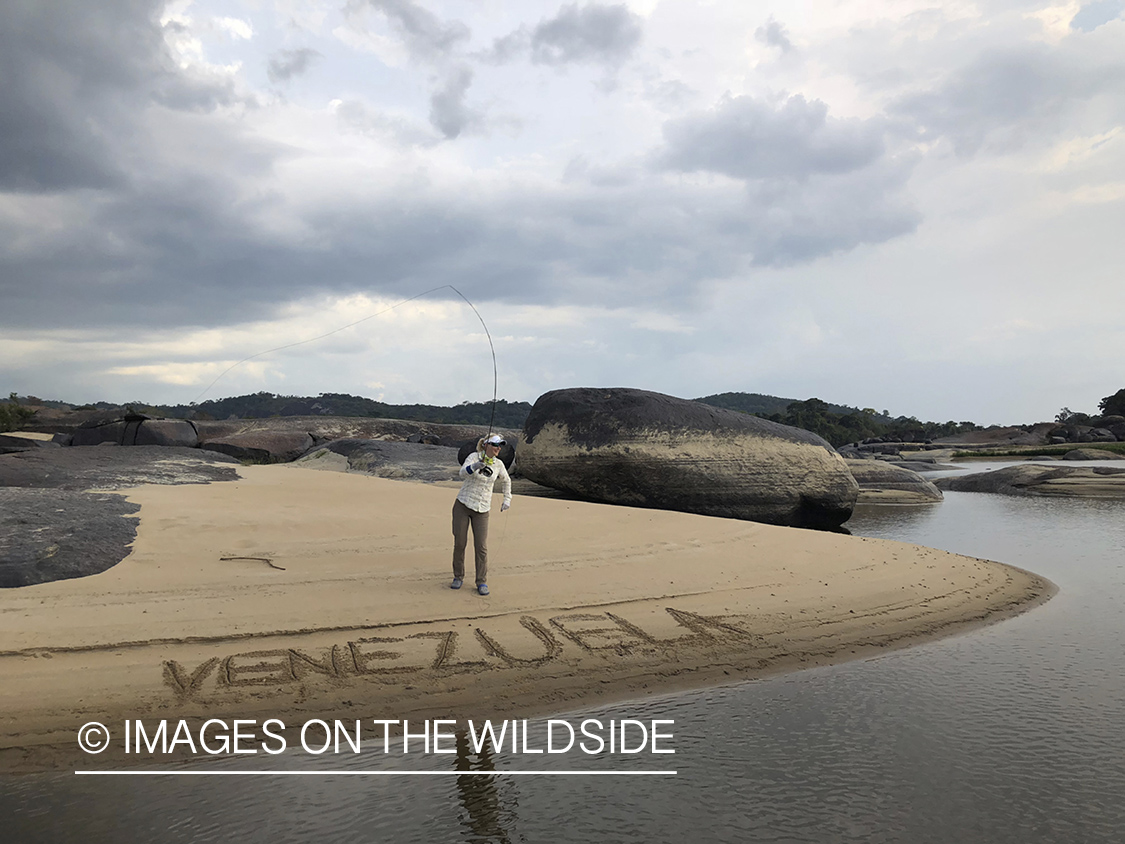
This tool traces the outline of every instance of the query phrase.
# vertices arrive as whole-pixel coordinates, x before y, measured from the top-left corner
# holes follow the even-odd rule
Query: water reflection
[[[495,776],[485,776],[476,773],[457,776],[458,798],[468,817],[462,820],[463,826],[469,830],[468,842],[497,842],[501,844],[511,844],[508,829],[514,827],[516,802],[513,782],[501,784],[500,778]],[[479,753],[474,753],[471,748],[468,732],[460,729],[456,733],[456,771],[491,772],[496,771],[492,753],[483,742]],[[505,799],[501,793],[502,785],[507,787],[513,793]]]

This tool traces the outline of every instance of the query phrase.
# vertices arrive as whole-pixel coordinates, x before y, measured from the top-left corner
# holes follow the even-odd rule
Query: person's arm
[[[465,460],[459,471],[459,476],[463,478],[476,473],[483,464],[479,460],[479,455],[472,453]]]

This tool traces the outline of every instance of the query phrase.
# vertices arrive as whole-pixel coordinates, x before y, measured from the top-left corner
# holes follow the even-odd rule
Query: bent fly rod
[[[222,372],[191,402],[194,403],[209,392],[212,387],[227,374],[242,364],[259,357],[318,341],[353,327],[397,308],[408,303],[440,290],[450,289],[468,304],[482,325],[489,343],[493,365],[494,385],[494,393],[491,408],[488,436],[492,435],[498,396],[497,362],[493,341],[484,319],[473,303],[457,288],[449,283],[423,292],[350,323],[317,336],[296,342],[286,344],[259,352],[237,361]]]

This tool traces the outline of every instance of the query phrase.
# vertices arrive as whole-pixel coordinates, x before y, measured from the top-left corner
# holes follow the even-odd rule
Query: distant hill
[[[363,397],[346,394],[325,393],[315,397],[285,396],[264,392],[208,401],[196,404],[182,405],[133,406],[137,409],[164,416],[194,419],[226,419],[232,416],[246,419],[285,416],[335,416],[403,419],[446,424],[489,425],[493,402],[466,402],[452,407],[420,404],[390,404]],[[521,428],[531,408],[529,403],[498,400],[496,404],[494,426],[501,428]]]
[[[737,392],[727,392],[694,399],[696,401],[716,407],[740,411],[745,413],[769,415],[774,414],[784,414],[790,404],[801,401],[796,399],[778,397],[764,394]],[[862,412],[859,408],[828,403],[824,403],[828,412],[841,415],[846,415]],[[873,419],[885,423],[892,422],[892,417],[879,413],[871,414]]]
[[[294,416],[329,416],[383,418],[447,424],[488,426],[493,409],[491,402],[467,402],[454,406],[415,404],[390,404],[350,394],[324,393],[314,397],[290,396],[262,392],[184,405],[149,405],[138,401],[123,406],[100,402],[75,408],[62,402],[46,402],[35,397],[12,397],[8,415],[33,411],[37,422],[64,421],[53,417],[84,417],[80,421],[132,410],[156,416],[193,419],[264,418]],[[694,399],[711,406],[749,413],[820,434],[833,445],[885,436],[913,441],[976,430],[980,427],[970,422],[933,423],[902,416],[895,418],[865,409],[827,403],[815,398],[799,400],[754,393],[728,392]],[[532,406],[528,403],[498,400],[492,424],[497,428],[522,429]],[[0,420],[5,428],[13,429],[16,419]]]
[[[420,404],[403,405],[386,403],[367,398],[345,394],[324,393],[316,397],[283,396],[265,392],[253,394],[208,401],[193,405],[153,406],[152,411],[166,416],[225,419],[233,415],[242,418],[265,418],[275,416],[311,416],[315,415],[392,418],[451,424],[488,424],[492,402],[463,403],[452,407]],[[764,415],[784,414],[789,406],[797,400],[760,394],[729,392],[695,399],[711,406]],[[495,424],[499,427],[522,428],[531,407],[530,403],[499,400],[497,404]],[[828,404],[828,412],[844,415],[860,412],[857,408]],[[890,421],[888,416],[875,415],[878,421]]]

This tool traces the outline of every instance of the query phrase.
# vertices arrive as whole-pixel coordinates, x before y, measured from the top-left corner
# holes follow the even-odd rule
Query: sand
[[[471,545],[466,588],[450,590],[450,510],[457,485],[412,483],[290,466],[242,466],[238,482],[135,488],[124,493],[141,506],[139,531],[130,556],[103,574],[0,592],[0,770],[116,765],[124,761],[115,745],[102,757],[77,752],[76,731],[90,720],[118,729],[125,719],[280,718],[291,724],[310,718],[522,718],[683,689],[734,682],[774,672],[859,658],[1005,618],[1045,600],[1055,591],[1051,582],[1013,567],[906,544],[679,513],[518,496],[510,512],[491,516],[489,598],[472,591]]]

